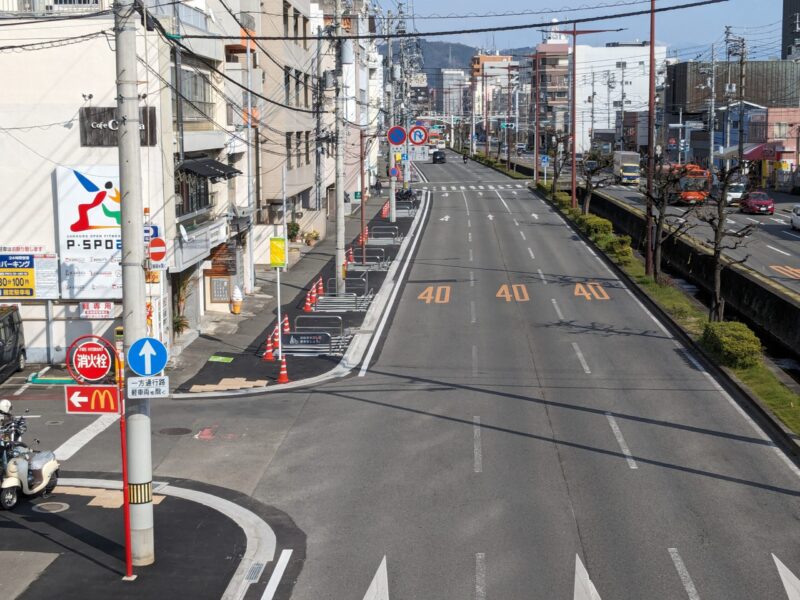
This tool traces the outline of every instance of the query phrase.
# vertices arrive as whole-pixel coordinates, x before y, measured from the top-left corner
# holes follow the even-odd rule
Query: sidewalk
[[[275,382],[279,374],[280,362],[265,362],[261,359],[267,335],[273,330],[276,322],[277,306],[274,271],[260,268],[256,274],[258,293],[246,298],[240,315],[224,315],[214,316],[215,331],[202,334],[177,357],[174,365],[167,370],[174,392],[212,392],[264,387]],[[312,283],[322,276],[325,284],[334,276],[335,246],[335,228],[330,226],[328,237],[308,251],[289,271],[282,275],[283,312],[288,315],[292,327],[296,316],[302,315],[306,294]],[[289,356],[287,360],[290,380],[294,381],[318,376],[334,368],[341,359],[332,356],[312,357]],[[385,224],[379,213],[388,198],[385,188],[383,196],[373,196],[367,204],[365,216],[367,224]],[[354,246],[360,230],[360,212],[346,217],[346,247]],[[340,313],[345,329],[357,329],[363,318],[363,313]],[[378,290],[386,273],[374,271],[369,273],[369,287]]]
[[[135,581],[124,581],[125,559],[121,491],[99,487],[75,487],[67,480],[65,485],[59,485],[50,497],[23,501],[13,510],[0,513],[4,534],[0,538],[0,555],[4,559],[0,579],[4,598],[27,600],[50,598],[85,600],[114,598],[127,599],[182,597],[201,599],[220,599],[225,593],[245,558],[251,532],[246,532],[219,508],[179,497],[176,493],[204,496],[222,505],[227,499],[207,494],[218,490],[184,481],[176,482],[179,488],[165,487],[165,494],[154,493],[156,538],[156,563],[152,566],[134,568]],[[278,548],[284,544],[304,544],[301,532],[276,529]],[[266,567],[252,580],[253,587],[263,589],[273,567],[264,563]],[[268,507],[259,507],[252,518],[265,519],[270,512]]]

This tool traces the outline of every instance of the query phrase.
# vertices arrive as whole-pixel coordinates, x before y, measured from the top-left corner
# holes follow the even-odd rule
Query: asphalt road
[[[791,197],[787,195],[776,196],[776,210],[774,215],[755,215],[739,213],[737,207],[733,206],[728,209],[727,226],[730,231],[738,231],[749,225],[756,226],[743,247],[725,253],[736,260],[747,259],[745,264],[761,274],[797,292],[800,291],[800,232],[791,229],[789,211],[792,205]],[[689,234],[699,240],[708,243],[713,239],[713,233],[710,227],[687,214],[687,207],[672,206],[667,213],[676,218],[688,218],[694,225]],[[618,199],[643,209],[645,205],[644,197],[633,186],[613,185],[600,190]]]
[[[797,544],[799,478],[686,353],[653,319],[548,207],[514,182],[480,166],[456,162],[422,167],[435,192],[433,210],[381,353],[364,378],[354,377],[308,394],[255,492],[292,516],[308,536],[308,558],[295,589],[295,598],[361,598],[384,555],[387,559],[391,598],[462,599],[573,598],[577,554],[602,598],[786,598],[771,553],[800,572],[800,551]],[[600,299],[576,295],[576,284],[589,285]]]
[[[153,461],[156,477],[183,477],[231,489],[275,508],[305,534],[306,548],[296,548],[286,572],[298,573],[292,599],[362,600],[385,556],[389,593],[369,598],[459,600],[576,599],[577,557],[603,599],[787,599],[772,553],[797,575],[800,571],[798,535],[800,476],[680,345],[659,325],[554,212],[517,182],[479,165],[452,160],[446,165],[421,165],[433,195],[432,210],[381,347],[364,377],[355,376],[312,389],[240,399],[153,402]],[[63,417],[63,400],[19,396],[14,408],[37,411],[31,433],[46,447],[55,447],[90,421]],[[118,471],[118,439],[111,426],[73,457],[64,468],[83,471]],[[174,437],[166,429],[180,426],[199,434]]]

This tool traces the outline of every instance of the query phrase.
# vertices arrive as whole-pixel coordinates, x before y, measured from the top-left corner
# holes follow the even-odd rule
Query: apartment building
[[[538,120],[540,133],[539,148],[546,149],[551,148],[553,136],[567,131],[567,122],[569,103],[569,72],[571,51],[565,34],[560,32],[557,25],[553,25],[543,35],[543,41],[536,46],[533,58],[536,101],[534,109]]]

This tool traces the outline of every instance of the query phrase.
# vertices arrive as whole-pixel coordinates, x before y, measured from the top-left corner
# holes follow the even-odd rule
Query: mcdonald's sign
[[[115,414],[120,412],[120,405],[119,392],[117,386],[93,386],[67,385],[65,389],[66,414]]]

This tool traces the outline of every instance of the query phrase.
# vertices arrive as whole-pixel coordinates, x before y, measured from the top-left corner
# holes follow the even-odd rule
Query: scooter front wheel
[[[45,487],[44,496],[46,497],[52,494],[57,485],[58,481],[59,471],[57,470],[52,473],[49,481]]]
[[[0,506],[5,510],[9,510],[13,509],[16,505],[18,501],[18,487],[10,487],[8,488],[3,488],[0,492]]]

